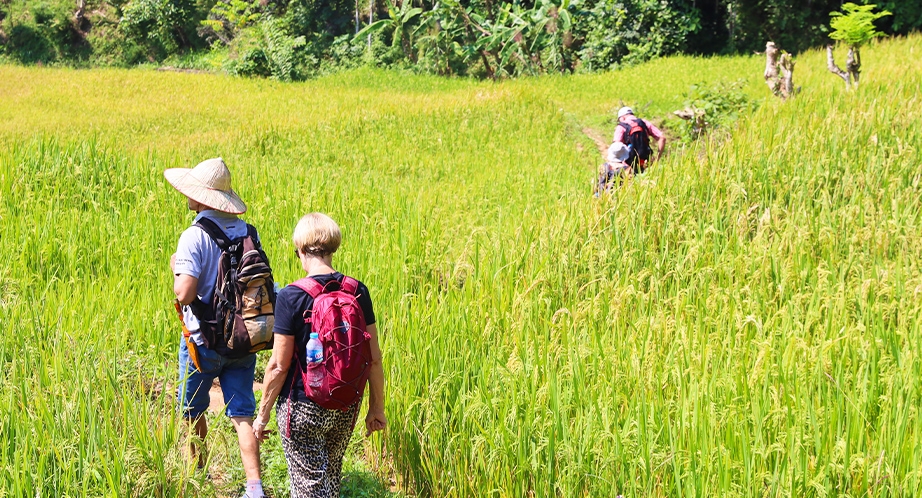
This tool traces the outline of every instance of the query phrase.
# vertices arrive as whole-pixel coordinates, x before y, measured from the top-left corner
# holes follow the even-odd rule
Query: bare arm
[[[366,436],[368,436],[373,432],[385,429],[387,421],[384,412],[384,375],[382,361],[382,356],[379,344],[377,331],[375,324],[371,324],[366,328],[371,338],[370,344],[371,348],[371,368],[369,378],[369,404],[368,413],[365,420],[366,426]]]
[[[270,418],[272,408],[283,386],[292,363],[292,359],[295,346],[295,338],[291,336],[276,334],[274,338],[274,342],[272,354],[267,365],[264,377],[264,391],[261,399],[257,416],[253,424],[253,429],[259,441],[265,440],[266,436],[264,429]]]
[[[650,138],[656,138],[658,152],[656,158],[657,163],[661,158],[664,152],[666,141],[665,133],[657,127],[651,122],[647,120],[643,120],[644,123],[648,130]]]
[[[174,274],[174,282],[173,291],[180,303],[184,305],[188,305],[197,298],[197,292],[198,278],[183,274]]]

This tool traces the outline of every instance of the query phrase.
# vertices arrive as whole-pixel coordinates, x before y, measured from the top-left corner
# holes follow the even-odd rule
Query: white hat
[[[618,117],[619,119],[624,116],[629,114],[633,114],[633,110],[629,107],[626,106],[621,108],[618,112]]]
[[[171,185],[189,198],[216,210],[233,214],[243,214],[247,209],[246,205],[231,188],[231,175],[222,158],[213,158],[202,162],[192,169],[184,168],[172,168],[165,171],[164,176]]]
[[[608,149],[606,158],[607,162],[612,163],[624,162],[629,158],[629,149],[627,145],[621,142],[613,142]]]

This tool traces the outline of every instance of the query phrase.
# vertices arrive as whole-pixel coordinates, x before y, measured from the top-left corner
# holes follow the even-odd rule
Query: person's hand
[[[365,437],[368,437],[374,432],[383,430],[386,426],[386,418],[383,409],[376,409],[374,410],[370,409],[365,419],[366,431]]]
[[[253,431],[257,441],[261,442],[266,440],[270,432],[266,430],[267,422],[262,416],[257,416],[254,420],[252,425]]]

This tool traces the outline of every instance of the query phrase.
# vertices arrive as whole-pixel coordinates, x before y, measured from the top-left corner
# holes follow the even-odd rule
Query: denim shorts
[[[198,418],[208,409],[210,402],[209,391],[215,378],[219,379],[226,407],[225,412],[228,417],[254,417],[256,410],[256,404],[253,388],[256,360],[256,354],[251,354],[242,358],[232,359],[221,356],[216,352],[202,346],[197,347],[202,371],[198,371],[190,359],[186,343],[182,340],[179,352],[179,380],[177,398],[183,416],[190,419]]]

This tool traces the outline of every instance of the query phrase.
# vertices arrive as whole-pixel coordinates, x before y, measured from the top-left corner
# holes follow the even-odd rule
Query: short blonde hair
[[[317,212],[313,212],[302,217],[296,225],[293,235],[294,246],[303,253],[319,256],[331,255],[337,251],[341,243],[342,236],[340,228],[334,220],[325,214]]]

